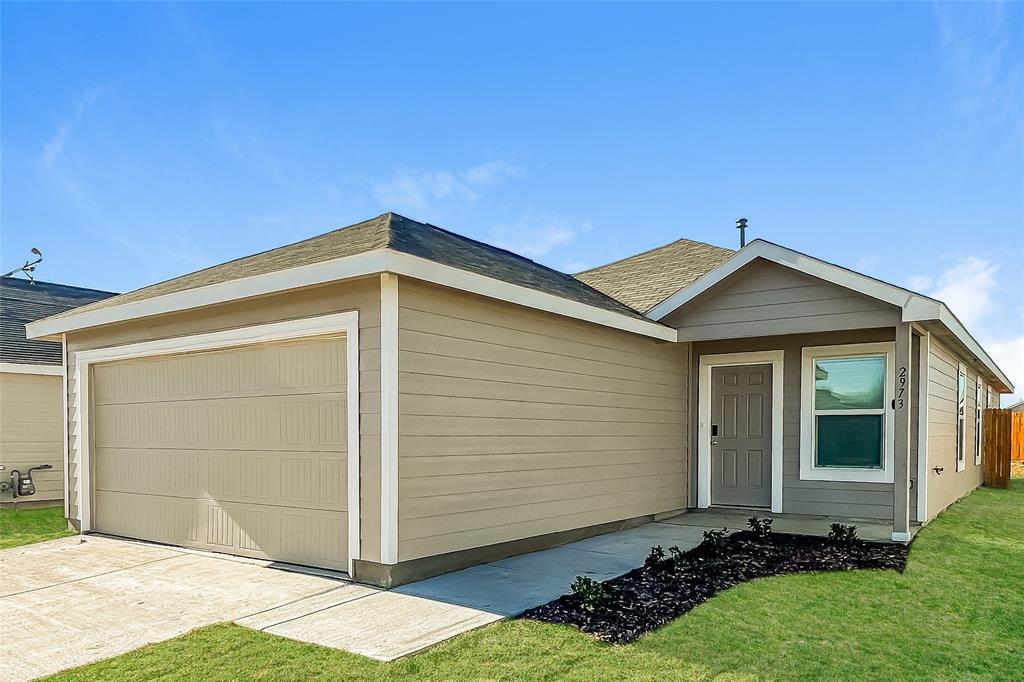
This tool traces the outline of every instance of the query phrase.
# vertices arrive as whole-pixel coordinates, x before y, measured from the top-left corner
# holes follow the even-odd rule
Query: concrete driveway
[[[651,545],[690,547],[700,543],[702,528],[665,523],[650,524],[447,574],[387,591],[350,583],[329,575],[283,570],[271,563],[98,536],[72,537],[0,551],[0,638],[6,652],[18,652],[5,662],[4,679],[13,682],[32,679],[125,653],[147,644],[163,641],[211,623],[229,621],[280,636],[340,649],[385,661],[408,655],[475,628],[522,612],[564,594],[575,575],[589,575],[602,581],[641,565]]]

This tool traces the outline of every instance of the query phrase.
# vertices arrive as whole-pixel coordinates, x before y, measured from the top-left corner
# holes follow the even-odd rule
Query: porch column
[[[913,399],[911,390],[912,354],[912,326],[907,323],[901,323],[896,326],[895,348],[894,431],[893,526],[892,538],[895,541],[910,541],[910,508],[909,504],[911,401]]]

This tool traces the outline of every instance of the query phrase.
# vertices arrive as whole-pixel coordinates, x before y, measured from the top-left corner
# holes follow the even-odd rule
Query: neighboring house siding
[[[774,350],[784,350],[783,467],[783,513],[793,513],[891,519],[893,506],[893,484],[805,480],[800,480],[801,356],[803,347],[888,341],[895,339],[895,328],[882,328],[811,334],[787,335],[764,338],[736,339],[694,343],[692,350],[691,376],[697,376],[699,355]],[[696,408],[697,401],[695,380],[690,402]],[[910,474],[912,479],[916,479],[916,469],[912,468]],[[696,419],[696,413],[691,410],[691,418]],[[691,452],[697,451],[695,441]],[[916,424],[912,424],[912,431],[916,429]]]
[[[666,317],[663,322],[678,329],[682,340],[724,339],[893,326],[901,321],[898,308],[782,266],[762,260],[755,260],[748,266],[724,280],[707,292]]]
[[[70,518],[77,520],[78,464],[77,432],[78,404],[86,397],[77,395],[74,379],[74,355],[76,351],[175,337],[354,310],[359,311],[360,345],[360,463],[361,555],[365,560],[378,561],[380,556],[380,292],[379,279],[375,277],[311,288],[214,306],[74,333],[68,335],[69,367],[69,424],[71,508]]]
[[[402,278],[399,287],[399,555],[401,561],[679,509],[687,506],[687,344],[669,344]]]
[[[978,373],[967,367],[966,415],[965,420],[965,469],[957,473],[957,381],[959,360],[953,351],[933,335],[930,346],[928,430],[929,453],[928,514],[931,518],[982,483],[982,467],[975,465],[974,449],[975,417],[975,387]],[[935,472],[935,467],[942,467],[942,473]]]
[[[24,473],[31,467],[46,464],[53,465],[53,470],[32,472],[36,488],[36,495],[17,499],[21,502],[36,504],[42,502],[60,504],[63,498],[63,427],[61,419],[62,401],[62,377],[58,376],[0,372],[0,462],[6,469],[0,475],[6,478],[16,469]],[[0,502],[9,503],[13,498],[9,492],[0,497]]]

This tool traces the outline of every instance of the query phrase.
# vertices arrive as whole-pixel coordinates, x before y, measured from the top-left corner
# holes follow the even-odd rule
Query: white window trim
[[[800,447],[800,480],[893,483],[894,478],[894,413],[892,406],[894,388],[895,342],[870,343],[807,347],[802,348],[801,378]],[[883,465],[881,469],[818,467],[814,465],[815,428],[814,409],[814,360],[822,358],[856,356],[861,355],[882,355],[886,358],[883,431]],[[850,410],[851,415],[859,412]]]
[[[958,363],[957,387],[956,402],[956,424],[957,440],[955,454],[955,471],[959,473],[966,469],[967,454],[966,447],[966,428],[967,424],[966,413],[968,375],[965,363]],[[964,379],[964,392],[963,401],[964,405],[962,417],[960,411],[960,378],[962,375]],[[960,425],[961,417],[964,425]]]
[[[976,379],[976,386],[975,397],[976,401],[975,416],[975,465],[980,467],[982,460],[983,441],[984,435],[983,431],[984,411],[982,397],[987,396],[987,392],[979,375]]]
[[[772,434],[771,439],[772,473],[771,511],[778,514],[783,511],[783,470],[784,350],[773,350],[709,355],[701,355],[699,361],[698,409],[699,416],[698,433],[698,508],[707,508],[711,506],[711,469],[710,434],[711,412],[711,373],[713,367],[772,364]]]
[[[82,533],[91,531],[91,505],[92,489],[90,461],[90,365],[111,361],[224,348],[343,332],[346,336],[347,393],[346,401],[347,441],[348,572],[353,575],[354,562],[359,558],[359,349],[358,312],[353,311],[252,326],[235,329],[75,352],[75,390],[78,397],[80,433],[78,443],[79,460],[78,505]]]

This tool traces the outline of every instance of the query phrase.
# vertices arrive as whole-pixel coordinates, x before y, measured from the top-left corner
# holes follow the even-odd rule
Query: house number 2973
[[[908,374],[906,366],[898,368],[897,375],[895,398],[893,402],[893,408],[899,410],[904,409],[906,404],[905,399],[907,387],[907,382]]]

